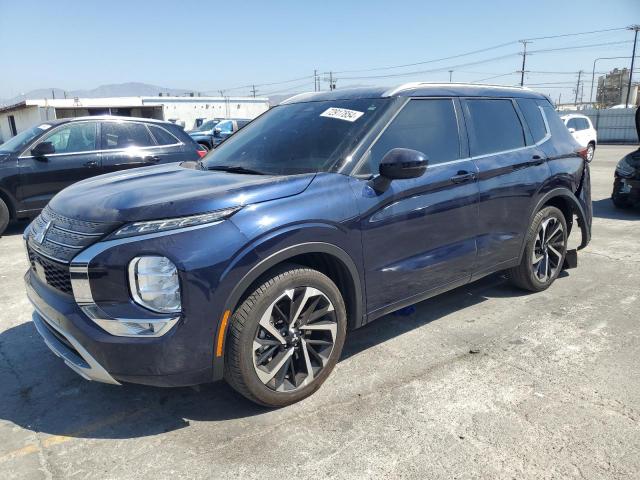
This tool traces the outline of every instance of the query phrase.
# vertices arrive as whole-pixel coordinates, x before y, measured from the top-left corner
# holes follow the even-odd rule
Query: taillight
[[[197,152],[200,158],[203,158],[207,153],[207,151],[203,149],[203,150],[198,149]]]
[[[579,156],[583,158],[583,160],[588,161],[588,147],[584,147],[577,150],[576,152]]]

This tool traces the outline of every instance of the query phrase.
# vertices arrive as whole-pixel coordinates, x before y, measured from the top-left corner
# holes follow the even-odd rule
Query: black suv
[[[142,166],[199,159],[205,153],[180,126],[167,122],[147,119],[107,116],[60,119],[40,124],[19,134],[0,145],[0,236],[11,219],[35,216],[57,192],[77,181],[100,174]]]

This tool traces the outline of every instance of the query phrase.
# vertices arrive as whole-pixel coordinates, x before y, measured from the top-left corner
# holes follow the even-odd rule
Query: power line
[[[561,34],[549,36],[533,37],[524,39],[528,41],[537,40],[543,40],[550,39],[567,37],[574,36],[585,35],[597,33],[626,30],[626,27],[619,27],[617,28],[611,28],[607,29],[573,33]]]
[[[528,53],[530,54],[541,53],[546,53],[551,52],[568,50],[585,48],[589,48],[603,46],[608,46],[615,45],[632,43],[632,40],[624,40],[626,41],[621,41],[600,43],[574,46],[568,47],[562,47],[549,49],[545,49],[533,50]]]
[[[332,72],[336,74],[351,73],[358,73],[402,68],[438,62],[486,52],[518,43],[516,40],[481,49],[445,57],[400,65],[388,66],[354,70],[347,70]]]

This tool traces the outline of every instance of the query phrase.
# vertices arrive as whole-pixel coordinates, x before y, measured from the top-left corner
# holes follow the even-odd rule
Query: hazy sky
[[[527,38],[621,27],[640,22],[640,0],[520,1],[346,1],[163,1],[106,0],[102,1],[0,0],[0,98],[7,98],[37,88],[85,89],[103,84],[135,81],[207,92],[255,83],[263,84],[313,75],[313,69],[338,72],[413,63],[444,57]],[[585,96],[587,101],[592,65],[595,57],[631,56],[631,31],[612,32],[534,41],[527,48],[536,50],[625,41],[628,43],[533,54],[528,58],[527,70],[564,73],[530,73],[525,81],[556,99],[559,93],[568,98],[578,70],[586,70]],[[471,81],[507,74],[487,81],[512,85],[520,79],[517,74],[507,75],[520,68],[519,44],[460,58],[398,69],[336,74],[338,87],[359,84],[395,84],[413,80],[447,81],[452,67],[454,81]],[[313,90],[313,80],[308,78],[286,84],[257,87],[260,94],[279,93],[285,90]],[[599,62],[598,71],[629,63],[625,59]],[[403,72],[421,72],[396,78],[355,78],[364,76],[393,74]],[[504,55],[500,60],[474,65],[463,65]],[[229,91],[238,95],[250,94],[248,88]],[[422,72],[439,68],[440,72]]]

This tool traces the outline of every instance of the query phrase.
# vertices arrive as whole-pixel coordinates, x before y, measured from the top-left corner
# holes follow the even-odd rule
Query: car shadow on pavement
[[[6,330],[0,336],[0,418],[30,431],[41,432],[63,439],[80,438],[105,438],[118,439],[144,437],[189,427],[191,421],[221,421],[267,414],[270,410],[256,405],[243,398],[223,382],[188,388],[167,389],[134,385],[114,386],[86,381],[75,374],[48,350],[30,321]],[[476,282],[422,302],[406,315],[388,315],[358,330],[349,332],[341,360],[348,358],[381,343],[466,308],[496,297],[513,297],[527,294],[508,285],[503,275],[495,274]]]
[[[593,210],[593,216],[603,218],[618,220],[640,220],[640,208],[634,208],[624,209],[616,208],[610,198],[606,198],[592,202]]]

